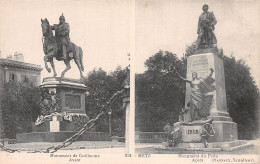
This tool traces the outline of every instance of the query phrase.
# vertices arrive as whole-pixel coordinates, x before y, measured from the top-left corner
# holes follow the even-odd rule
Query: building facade
[[[41,82],[41,73],[42,69],[40,65],[38,65],[27,63],[24,62],[24,58],[22,54],[20,53],[15,53],[14,56],[8,56],[6,59],[0,58],[0,96],[2,96],[4,84],[11,82],[32,82],[34,86],[39,86]],[[2,138],[3,131],[2,112],[2,106],[0,101],[0,138]]]

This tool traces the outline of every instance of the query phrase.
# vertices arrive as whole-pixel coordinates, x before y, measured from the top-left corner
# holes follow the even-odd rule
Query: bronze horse
[[[67,71],[71,68],[70,64],[70,60],[74,59],[75,62],[78,67],[80,74],[82,80],[83,76],[82,72],[84,72],[84,67],[82,61],[83,57],[83,53],[81,47],[78,46],[73,43],[72,43],[74,51],[73,52],[73,56],[70,57],[68,54],[65,59],[61,59],[60,57],[62,52],[61,53],[60,44],[61,44],[53,34],[53,33],[49,24],[49,22],[46,17],[45,19],[41,19],[41,24],[43,36],[43,49],[45,54],[44,59],[45,67],[46,69],[50,74],[51,70],[48,66],[47,62],[51,62],[50,63],[54,73],[53,77],[56,77],[57,75],[54,64],[53,59],[54,58],[59,61],[63,60],[66,66],[65,70],[61,73],[61,79],[62,79]]]

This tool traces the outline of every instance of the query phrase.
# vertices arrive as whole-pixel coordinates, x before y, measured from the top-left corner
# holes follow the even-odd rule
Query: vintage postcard
[[[0,0],[0,163],[153,163],[259,163],[259,150],[260,146],[259,133],[259,104],[260,18],[260,0],[231,0],[223,1],[201,0],[196,1],[186,0],[77,0],[38,0]]]

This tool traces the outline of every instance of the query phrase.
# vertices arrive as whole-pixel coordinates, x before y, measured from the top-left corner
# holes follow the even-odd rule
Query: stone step
[[[179,143],[177,147],[190,148],[204,148],[204,143]]]
[[[218,142],[208,143],[208,148],[219,148],[232,147],[242,145],[247,143],[247,141],[243,140],[235,140],[237,141],[223,142]],[[202,143],[180,143],[179,142],[178,147],[194,148],[203,148],[204,146],[204,144]]]
[[[223,150],[220,148],[203,148],[203,151],[206,152],[219,152]]]
[[[204,147],[198,148],[199,147],[195,148],[189,148],[175,147],[163,147],[165,148],[161,148],[159,149],[164,149],[174,151],[197,151],[212,152],[219,152],[223,150],[220,148],[202,148]]]
[[[187,148],[184,150],[189,151],[199,151],[212,152],[219,152],[223,149],[219,148]]]
[[[77,132],[69,131],[63,131],[61,132],[38,132],[24,133],[20,133],[16,134],[17,143],[37,142],[62,142],[74,135]],[[76,140],[81,141],[111,141],[110,136],[108,133],[102,132],[85,132]]]
[[[213,108],[210,110],[215,110],[219,112],[212,112],[211,111],[210,116],[221,116],[230,117],[230,116],[228,112],[220,112],[219,109],[213,109]]]
[[[246,144],[248,142],[244,140],[235,140],[237,141],[225,142],[221,143],[220,146],[222,148],[233,147]]]
[[[208,147],[213,148],[219,147],[218,148],[232,147],[240,145],[245,144],[248,142],[244,140],[235,140],[237,141],[223,142],[216,142],[208,143]]]
[[[205,148],[203,143],[189,143],[191,144],[183,143],[179,143],[177,147],[165,147],[165,145],[161,147],[161,148],[169,150],[178,151],[197,151],[212,152],[229,151],[233,151],[246,148],[253,146],[255,145],[251,143],[247,143],[247,141],[241,140],[238,141],[236,141],[225,143],[220,143],[216,144],[210,143],[208,144],[208,148]],[[214,146],[218,146],[219,147],[214,147]]]
[[[208,148],[205,148],[209,150],[210,149],[216,149],[217,152],[219,149],[223,149],[227,148],[234,147],[247,144],[247,141],[243,140],[238,140],[236,141],[224,142],[220,142],[208,143]],[[204,143],[179,143],[176,148],[191,149],[195,150],[197,149],[201,151],[204,151],[205,147],[204,148]],[[162,144],[165,146],[167,146],[167,144]],[[165,143],[167,143],[166,141]],[[205,151],[207,151],[206,149]]]
[[[232,147],[227,147],[221,149],[224,151],[233,151],[246,148],[254,146],[253,144],[249,143],[245,144]]]
[[[225,116],[210,116],[207,118],[212,118],[214,122],[215,121],[227,121],[232,122],[233,121],[231,117]]]

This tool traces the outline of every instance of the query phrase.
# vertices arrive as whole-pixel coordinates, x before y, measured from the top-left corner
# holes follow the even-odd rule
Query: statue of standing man
[[[196,42],[196,49],[201,48],[209,48],[215,46],[213,45],[217,43],[217,41],[216,37],[214,33],[215,26],[217,23],[217,21],[213,13],[214,12],[208,12],[208,8],[209,8],[207,4],[205,4],[202,9],[203,9],[204,12],[200,15],[198,25],[198,31],[197,29],[198,38]]]

